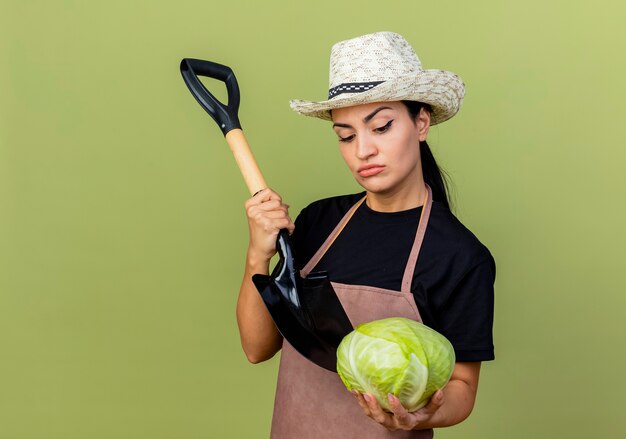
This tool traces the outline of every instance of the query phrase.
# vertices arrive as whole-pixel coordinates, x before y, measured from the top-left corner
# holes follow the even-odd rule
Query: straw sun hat
[[[302,100],[291,100],[290,105],[293,110],[303,115],[332,121],[330,110],[338,108],[374,102],[408,100],[426,103],[432,107],[431,126],[442,122],[457,114],[464,96],[464,83],[455,73],[433,69],[424,70],[413,48],[401,35],[391,32],[376,32],[336,43],[331,48],[328,100],[317,102]]]

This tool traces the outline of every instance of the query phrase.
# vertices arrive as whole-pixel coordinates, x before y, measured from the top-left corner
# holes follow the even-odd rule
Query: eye
[[[354,135],[350,135],[350,136],[344,138],[340,137],[338,138],[339,142],[346,143],[350,142],[354,137]]]
[[[379,133],[383,133],[389,129],[391,127],[392,123],[395,120],[391,120],[384,125],[384,126],[376,128],[373,130]]]

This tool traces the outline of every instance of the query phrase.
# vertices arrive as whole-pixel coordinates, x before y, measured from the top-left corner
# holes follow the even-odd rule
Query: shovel
[[[295,266],[293,250],[288,231],[282,228],[277,237],[277,248],[279,259],[271,275],[254,274],[252,279],[281,335],[302,355],[319,366],[336,373],[336,350],[343,337],[354,330],[325,272],[310,273],[305,279],[301,277]],[[238,118],[238,111],[240,100],[239,87],[233,71],[227,66],[204,60],[185,58],[181,63],[180,67],[183,78],[190,91],[198,102],[216,122],[222,131],[239,167],[249,191],[253,195],[267,186],[249,147]],[[225,106],[211,94],[198,78],[198,75],[213,78],[226,83],[228,102]]]

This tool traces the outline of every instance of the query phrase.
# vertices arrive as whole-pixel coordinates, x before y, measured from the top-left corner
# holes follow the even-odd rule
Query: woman
[[[494,261],[489,251],[450,211],[444,181],[426,142],[430,126],[447,120],[459,110],[464,94],[463,83],[454,73],[422,69],[416,54],[404,37],[390,32],[379,32],[336,43],[331,52],[329,100],[321,102],[291,101],[291,106],[297,113],[332,121],[342,157],[358,183],[366,190],[362,193],[319,200],[304,208],[293,223],[279,194],[267,188],[246,201],[250,238],[245,271],[238,302],[237,315],[243,349],[251,363],[267,360],[282,348],[272,430],[272,438],[356,437],[363,438],[432,438],[433,428],[454,425],[469,416],[475,400],[481,362],[494,359],[492,340]],[[282,339],[250,279],[254,273],[267,274],[279,230],[286,227],[292,234],[298,264],[304,277],[313,270],[326,270],[352,324],[398,315],[420,321],[445,335],[454,346],[457,361],[449,384],[434,394],[426,407],[409,414],[392,394],[388,396],[393,412],[384,412],[371,394],[349,394],[337,375],[310,363]]]

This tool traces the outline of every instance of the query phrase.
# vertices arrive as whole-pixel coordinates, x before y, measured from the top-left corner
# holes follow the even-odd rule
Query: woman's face
[[[419,149],[419,142],[426,139],[430,123],[430,115],[423,108],[414,123],[405,105],[399,102],[377,102],[332,110],[333,128],[339,139],[340,151],[345,161],[358,183],[369,192],[391,195],[413,190],[423,180]]]

